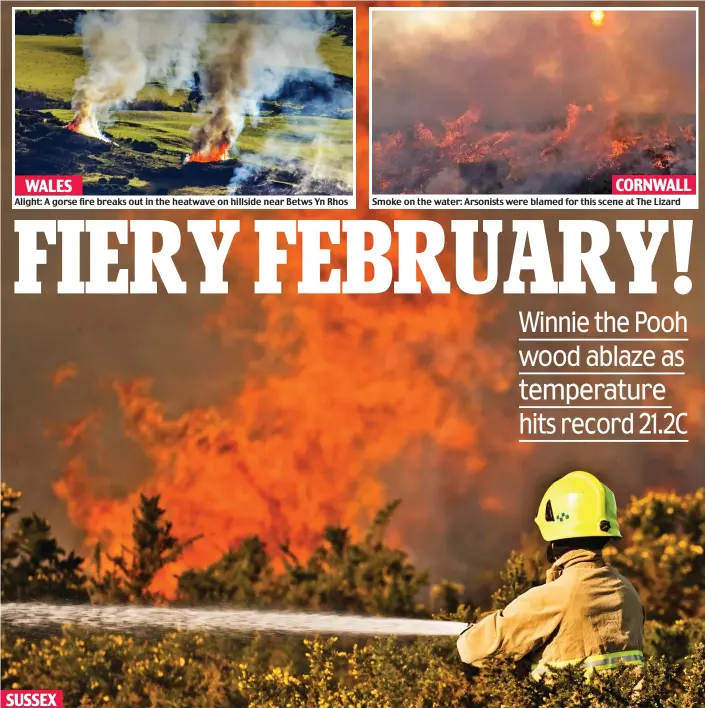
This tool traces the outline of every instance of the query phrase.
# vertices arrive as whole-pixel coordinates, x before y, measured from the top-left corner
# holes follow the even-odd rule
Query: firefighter
[[[532,675],[536,678],[556,667],[584,662],[587,673],[605,670],[621,664],[643,667],[643,639],[644,609],[635,590],[628,580],[603,561],[602,550],[612,540],[621,538],[614,494],[591,473],[575,470],[551,485],[542,499],[535,521],[548,544],[547,556],[552,565],[547,574],[546,583],[532,589],[518,597],[503,610],[491,613],[462,632],[456,644],[463,663],[477,667],[489,658],[531,659]]]

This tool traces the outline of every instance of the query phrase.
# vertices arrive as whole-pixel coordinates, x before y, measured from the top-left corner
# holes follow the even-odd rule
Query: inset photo
[[[698,10],[694,8],[484,8],[371,9],[371,178],[373,207],[476,208],[697,208],[697,82]]]
[[[208,206],[255,207],[292,206],[329,207],[329,197],[338,206],[353,207],[355,149],[354,126],[354,11],[330,9],[208,9],[188,8],[14,9],[14,142],[15,206],[187,207]]]

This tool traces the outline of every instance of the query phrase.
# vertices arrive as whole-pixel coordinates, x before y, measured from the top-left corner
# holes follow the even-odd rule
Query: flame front
[[[229,158],[230,147],[230,142],[225,140],[206,152],[196,152],[192,153],[185,158],[184,162],[189,163],[193,162],[206,163],[224,161]]]
[[[509,354],[478,344],[478,331],[487,316],[479,299],[455,294],[448,297],[315,298],[285,292],[278,298],[258,302],[246,289],[233,294],[217,323],[227,337],[242,331],[255,309],[265,318],[262,330],[242,346],[248,380],[239,394],[219,407],[197,408],[171,419],[145,382],[116,385],[127,433],[144,452],[154,468],[138,487],[115,499],[100,494],[79,447],[90,442],[85,423],[66,437],[80,443],[54,490],[66,503],[71,520],[86,531],[88,547],[100,539],[111,554],[130,544],[132,512],[141,494],[159,494],[180,538],[205,534],[154,587],[173,592],[173,574],[216,561],[229,546],[257,533],[274,555],[287,539],[292,551],[304,559],[315,546],[325,525],[342,523],[356,536],[365,531],[372,515],[394,494],[404,499],[395,527],[409,528],[404,540],[422,550],[430,544],[444,545],[445,514],[472,490],[473,504],[489,514],[498,513],[492,476],[480,475],[490,450],[479,430],[483,420],[497,427],[496,412],[483,410],[483,396],[469,390],[507,392]],[[238,267],[249,271],[242,283],[257,273],[257,248],[242,250]],[[291,249],[286,268],[301,266],[301,252]],[[429,475],[438,475],[432,496],[427,489]],[[504,461],[517,453],[503,443]],[[343,247],[333,257],[334,263],[343,256]],[[392,493],[386,485],[396,479]]]
[[[86,115],[79,111],[71,121],[66,126],[67,129],[73,132],[105,142],[109,142],[108,138],[102,134],[97,121],[93,115]]]
[[[695,35],[693,14],[682,11],[664,12],[641,9],[637,12],[592,8],[578,11],[529,13],[506,10],[451,13],[441,27],[399,23],[397,16],[424,15],[414,9],[374,19],[372,91],[373,190],[382,194],[580,194],[609,193],[609,183],[613,174],[651,174],[666,171],[689,175],[695,173],[695,143],[683,139],[683,127],[689,123],[695,131]]]
[[[422,123],[408,132],[397,131],[373,142],[373,184],[378,193],[409,193],[422,188],[446,169],[460,167],[474,176],[465,187],[457,187],[461,191],[469,189],[484,193],[489,174],[494,175],[493,170],[505,170],[499,179],[520,184],[526,179],[548,178],[562,169],[589,176],[601,170],[610,169],[620,172],[622,162],[632,162],[635,170],[657,171],[668,170],[695,153],[694,126],[661,119],[640,119],[621,116],[607,96],[601,106],[569,104],[563,125],[540,130],[526,128],[492,131],[480,119],[480,111],[471,108],[457,119],[443,121],[443,129],[436,134]]]

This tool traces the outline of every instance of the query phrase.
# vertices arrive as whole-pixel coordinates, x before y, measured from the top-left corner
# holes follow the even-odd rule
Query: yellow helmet
[[[608,537],[621,538],[617,515],[617,507],[614,493],[593,475],[584,471],[573,471],[552,484],[545,493],[535,520],[544,539],[549,542],[572,538],[597,537]]]

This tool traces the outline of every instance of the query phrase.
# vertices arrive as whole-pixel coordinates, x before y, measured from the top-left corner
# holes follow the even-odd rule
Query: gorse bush
[[[35,514],[21,518],[13,527],[13,517],[19,512],[21,495],[3,482],[1,503],[2,511],[1,523],[2,545],[2,599],[8,601],[24,601],[60,598],[66,600],[88,600],[85,576],[82,569],[83,559],[72,553],[67,554],[53,538],[49,524]]]
[[[638,499],[633,499],[622,515],[620,522],[627,541],[622,550],[610,548],[605,556],[634,584],[651,616],[669,622],[684,618],[705,617],[705,489],[700,489],[692,495],[679,495],[672,493],[649,493]]]
[[[304,564],[284,545],[284,572],[276,573],[266,547],[258,537],[248,537],[238,548],[229,550],[220,560],[203,570],[188,570],[179,577],[176,603],[189,604],[215,603],[246,604],[261,607],[305,608],[332,611],[405,616],[428,615],[428,610],[417,603],[418,592],[428,584],[428,575],[417,571],[403,552],[384,545],[383,538],[391,517],[400,502],[394,502],[378,513],[368,533],[360,543],[353,543],[347,529],[332,526],[324,529],[321,542]]]
[[[705,645],[696,646],[687,662],[675,662],[664,657],[648,659],[640,690],[635,690],[640,679],[625,667],[587,680],[579,667],[558,671],[549,681],[527,678],[525,667],[503,662],[467,676],[457,658],[453,639],[423,639],[407,642],[391,638],[376,639],[368,643],[344,648],[336,638],[298,640],[286,646],[266,637],[253,637],[247,643],[189,633],[170,633],[157,638],[143,639],[119,635],[88,635],[65,630],[61,635],[31,642],[20,639],[5,644],[3,651],[3,688],[63,689],[66,706],[247,706],[337,707],[350,706],[510,706],[518,708],[540,706],[602,708],[621,706],[688,708],[705,705]]]
[[[625,667],[586,678],[581,667],[569,667],[539,681],[529,678],[526,663],[498,662],[478,671],[460,664],[453,638],[375,639],[298,638],[267,635],[228,636],[178,632],[143,635],[97,634],[71,628],[38,637],[19,636],[15,630],[3,636],[2,688],[63,689],[65,706],[288,707],[294,708],[494,706],[576,708],[638,707],[689,708],[705,706],[705,619],[703,615],[703,584],[694,585],[701,567],[697,557],[679,568],[669,564],[669,543],[661,537],[672,533],[675,546],[686,540],[689,551],[702,545],[705,526],[701,492],[691,496],[651,495],[632,501],[623,517],[630,532],[627,546],[611,556],[637,586],[651,614],[646,626],[645,649],[649,656],[643,676]],[[403,552],[384,545],[383,534],[396,504],[381,511],[366,537],[355,543],[344,528],[325,528],[320,545],[305,562],[283,549],[287,562],[277,571],[264,544],[252,536],[206,569],[189,571],[180,576],[175,604],[219,603],[267,607],[292,607],[411,616],[432,616],[432,607],[417,603],[429,580],[426,574],[416,570]],[[176,539],[157,498],[143,498],[134,516],[133,547],[117,558],[96,554],[108,567],[87,572],[81,558],[66,554],[53,542],[48,525],[33,516],[10,522],[19,514],[19,495],[3,485],[3,532],[2,587],[4,600],[91,598],[95,602],[164,602],[148,590],[152,577],[180,555],[185,545]],[[541,580],[537,561],[513,552],[500,578],[490,606],[500,608]],[[431,589],[431,599],[438,619],[468,620],[487,609],[464,605],[463,586],[447,581]],[[661,587],[669,581],[669,568],[672,572],[671,612]],[[656,552],[650,565],[641,554],[638,543]]]

